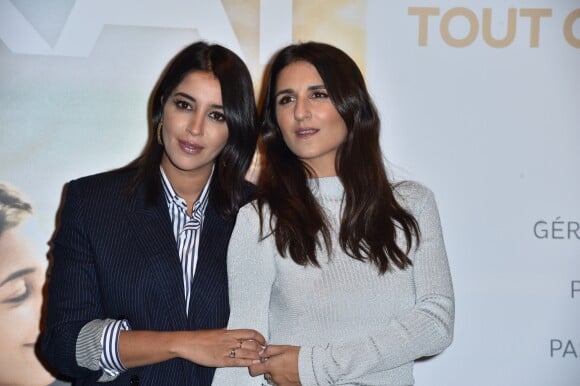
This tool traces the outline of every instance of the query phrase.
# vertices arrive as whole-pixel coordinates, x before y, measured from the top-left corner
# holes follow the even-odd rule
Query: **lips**
[[[197,154],[202,151],[204,147],[195,143],[184,141],[179,141],[179,145],[181,149],[185,152],[189,154]]]
[[[319,132],[319,129],[311,128],[300,128],[295,131],[296,136],[297,136],[300,138],[307,138],[312,136]]]

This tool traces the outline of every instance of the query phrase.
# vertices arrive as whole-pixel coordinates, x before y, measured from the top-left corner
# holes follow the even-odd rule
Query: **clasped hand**
[[[249,366],[255,361],[260,361],[259,352],[263,350],[265,343],[264,337],[256,331],[247,329],[240,329],[236,330],[199,330],[191,332],[191,339],[186,351],[181,356],[195,363],[210,367],[244,367]]]
[[[300,386],[300,381],[298,371],[298,356],[300,347],[296,346],[282,345],[271,345],[260,352],[261,359],[249,367],[250,375],[255,376],[264,375],[265,378],[278,386]]]

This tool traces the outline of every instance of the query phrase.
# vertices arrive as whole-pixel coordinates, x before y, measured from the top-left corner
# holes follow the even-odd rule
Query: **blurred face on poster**
[[[55,378],[42,366],[35,354],[35,344],[39,334],[40,316],[42,304],[42,288],[45,279],[46,259],[42,249],[43,242],[38,227],[33,219],[29,217],[20,224],[0,230],[0,385],[49,385]]]

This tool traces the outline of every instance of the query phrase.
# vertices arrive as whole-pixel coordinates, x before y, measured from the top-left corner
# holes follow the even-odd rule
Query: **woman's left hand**
[[[300,386],[300,381],[298,371],[298,357],[300,346],[278,345],[270,345],[260,353],[262,361],[249,367],[250,373],[253,376],[263,375],[267,380],[271,381],[278,386]]]

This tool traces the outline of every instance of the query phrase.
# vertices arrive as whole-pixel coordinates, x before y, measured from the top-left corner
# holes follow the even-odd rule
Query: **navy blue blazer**
[[[220,217],[211,205],[211,189],[200,240],[199,255],[190,303],[190,316],[186,315],[185,299],[182,281],[182,270],[166,204],[163,193],[154,206],[146,206],[144,186],[139,187],[133,196],[126,194],[127,187],[135,171],[114,171],[83,178],[69,183],[60,215],[60,223],[54,239],[52,250],[53,262],[49,279],[46,321],[40,344],[42,356],[60,373],[75,378],[75,384],[84,385],[95,384],[101,373],[77,366],[75,357],[76,339],[82,327],[91,320],[108,318],[128,320],[133,330],[154,330],[171,331],[226,328],[229,315],[226,262],[227,245],[236,219]],[[196,365],[183,359],[173,359],[159,364],[130,369],[106,385],[210,385],[215,369]]]

